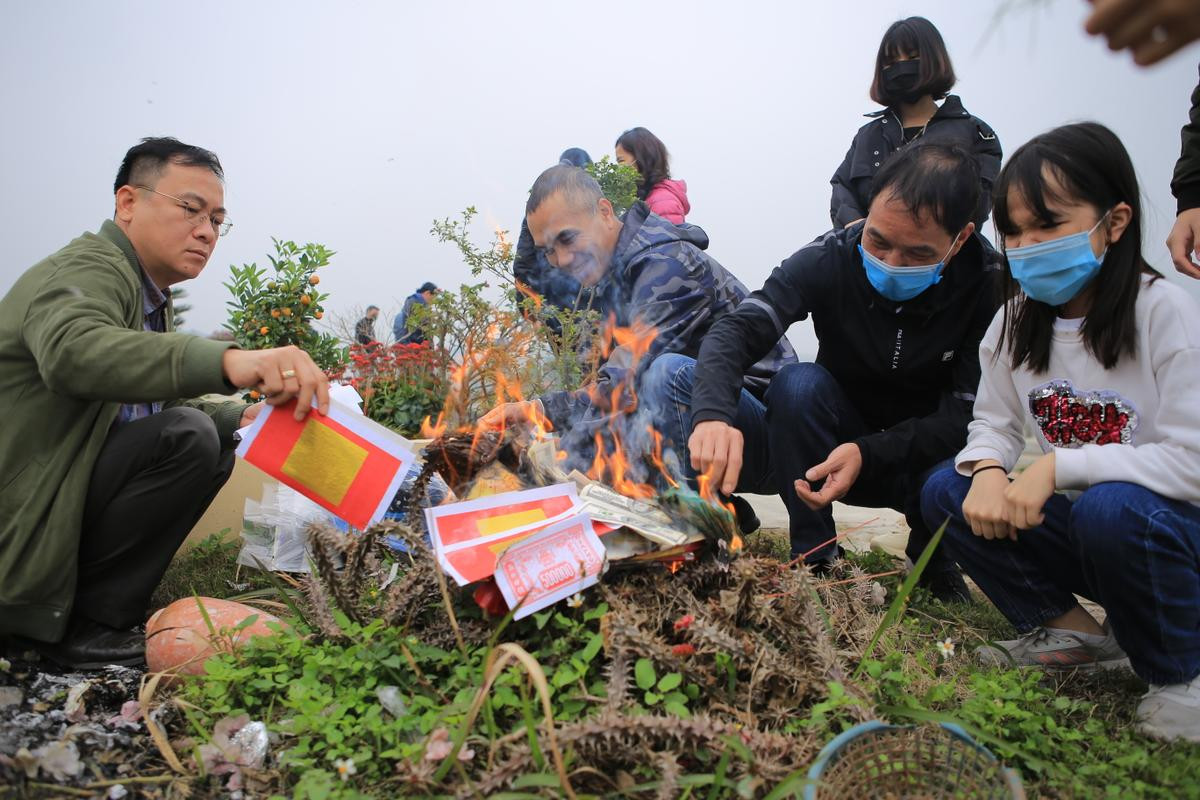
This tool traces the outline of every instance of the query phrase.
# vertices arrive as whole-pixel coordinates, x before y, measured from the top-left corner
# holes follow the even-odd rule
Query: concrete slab
[[[869,549],[871,537],[885,533],[908,533],[909,529],[902,514],[886,508],[875,509],[847,505],[836,501],[833,510],[835,523],[839,533],[851,531],[841,542],[849,549],[860,551]],[[788,529],[789,523],[786,507],[778,495],[743,495],[755,510],[764,528]]]
[[[235,468],[230,478],[189,534],[182,547],[187,548],[205,539],[210,535],[228,529],[227,539],[239,539],[242,528],[242,517],[246,498],[261,499],[264,485],[273,479],[265,473],[237,457]]]

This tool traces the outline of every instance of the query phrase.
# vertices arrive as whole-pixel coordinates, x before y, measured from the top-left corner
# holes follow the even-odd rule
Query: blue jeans
[[[1102,604],[1118,642],[1126,652],[1136,673],[1151,684],[1183,683],[1200,674],[1200,508],[1185,502],[1168,499],[1136,484],[1121,482],[1098,483],[1073,500],[1055,493],[1043,508],[1044,524],[1019,533],[1018,540],[989,540],[973,535],[961,513],[971,481],[950,467],[933,474],[922,494],[923,511],[930,527],[949,520],[944,541],[950,553],[1019,632],[1025,633],[1076,607],[1075,594]]]
[[[765,404],[743,388],[733,424],[744,436],[744,462],[736,491],[765,494],[778,493],[789,511],[791,551],[794,557],[809,551],[836,536],[831,506],[814,512],[795,493],[793,482],[813,466],[822,462],[835,447],[870,432],[836,380],[823,367],[811,363],[789,364],[777,373],[766,392]],[[674,448],[682,464],[690,470],[687,441],[691,431],[691,406],[695,359],[677,354],[665,354],[655,359],[642,377],[641,400],[662,411],[661,429],[665,442]],[[915,561],[930,537],[920,510],[920,490],[932,468],[912,474],[896,474],[857,482],[842,500],[853,505],[893,508],[905,514],[912,531],[908,550]],[[837,545],[829,544],[814,551],[806,560],[810,563],[834,559]],[[950,561],[940,558],[928,570],[952,569]]]

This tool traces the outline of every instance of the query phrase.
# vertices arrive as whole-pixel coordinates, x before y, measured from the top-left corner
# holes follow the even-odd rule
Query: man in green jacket
[[[0,301],[0,589],[0,636],[13,636],[67,667],[84,668],[141,661],[144,637],[131,629],[144,621],[149,599],[174,553],[232,471],[235,429],[251,420],[262,406],[179,399],[255,387],[276,405],[298,397],[297,416],[302,418],[316,396],[321,414],[328,410],[328,380],[307,354],[294,347],[242,352],[231,343],[174,333],[169,287],[200,274],[229,225],[224,205],[222,168],[215,154],[170,138],[145,139],[127,153],[115,180],[115,214],[96,234],[86,233],[26,271]]]

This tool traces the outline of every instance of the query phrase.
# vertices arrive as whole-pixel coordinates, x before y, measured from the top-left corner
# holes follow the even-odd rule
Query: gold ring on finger
[[[281,372],[281,377],[284,379],[295,378],[296,374],[295,369],[288,369]]]

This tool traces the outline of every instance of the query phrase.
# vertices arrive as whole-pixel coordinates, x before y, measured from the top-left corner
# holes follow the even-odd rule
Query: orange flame
[[[744,543],[742,538],[736,529],[736,513],[733,504],[722,502],[719,495],[712,485],[712,476],[710,472],[706,472],[697,476],[697,482],[700,496],[703,500],[726,510],[735,520],[735,528],[729,544],[731,553],[735,553],[743,549]]]
[[[629,352],[629,367],[636,367],[648,352],[651,345],[657,336],[657,328],[636,321],[631,327],[617,327],[615,316],[611,312],[605,326],[603,353],[606,358],[610,356],[614,350],[623,348]]]
[[[539,310],[542,308],[543,302],[542,297],[528,286],[520,281],[516,281],[516,287],[519,292],[533,301],[535,308]]]
[[[422,438],[431,439],[435,439],[444,435],[447,429],[447,424],[444,418],[444,411],[439,411],[436,421],[431,423],[430,416],[426,416],[422,422],[420,429],[420,434]]]
[[[595,453],[592,464],[587,473],[588,477],[593,480],[607,484],[620,494],[636,499],[648,499],[656,495],[653,486],[636,482],[629,477],[630,467],[619,435],[615,430],[609,429],[613,440],[613,449],[611,453],[606,452],[604,439],[601,433],[597,432],[594,437]]]
[[[653,440],[653,449],[650,456],[652,462],[659,472],[672,488],[679,488],[679,484],[673,479],[666,468],[662,454],[662,435],[649,424],[646,428],[651,435]]]
[[[534,441],[544,441],[554,429],[550,420],[541,412],[539,404],[525,401],[523,389],[519,381],[510,379],[502,373],[498,372],[494,374],[497,407],[510,402],[525,403],[523,415],[528,429],[532,432]],[[475,427],[476,438],[489,428],[480,420]],[[502,420],[499,429],[502,436],[509,420]],[[562,458],[568,457],[563,453]]]

